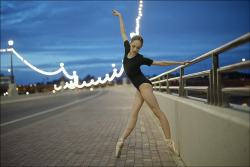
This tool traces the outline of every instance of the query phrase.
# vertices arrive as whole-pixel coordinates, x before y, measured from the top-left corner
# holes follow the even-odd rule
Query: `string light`
[[[112,82],[110,81],[114,80],[115,77],[119,78],[122,74],[124,72],[123,65],[122,66],[118,74],[117,71],[117,69],[113,69],[113,73],[111,77],[109,77],[109,74],[106,74],[105,78],[102,81],[100,76],[99,78],[98,76],[98,80],[94,81],[92,78],[91,81],[88,83],[85,82],[87,81],[83,81],[83,82],[80,86],[78,83],[78,79],[77,79],[73,82],[74,81],[70,81],[70,83],[66,82],[63,88],[62,86],[57,87],[56,83],[54,86],[54,89],[58,91],[62,89],[62,88],[65,89],[73,89],[78,88],[89,87],[94,85],[103,84],[107,82],[108,81]]]
[[[140,21],[140,20],[142,16],[142,12],[143,2],[144,1],[140,0],[138,10],[138,15],[136,19],[136,25],[135,32],[131,32],[130,35],[131,38],[136,35],[139,35]]]
[[[109,81],[111,82],[115,77],[119,78],[122,74],[124,70],[122,65],[119,73],[117,73],[117,69],[113,69],[113,73],[111,77],[109,77],[109,74],[106,74],[106,76],[102,81],[100,76],[99,78],[98,76],[98,80],[94,81],[93,79],[88,83],[87,84],[85,80],[81,85],[78,84],[79,80],[79,78],[76,71],[73,71],[73,75],[69,75],[67,71],[66,71],[64,67],[64,63],[60,63],[60,68],[57,70],[53,72],[47,72],[39,69],[31,64],[16,52],[13,48],[8,48],[10,49],[0,49],[0,52],[4,52],[8,51],[8,52],[12,51],[16,56],[28,66],[32,69],[44,75],[55,75],[61,72],[63,72],[65,76],[74,81],[70,81],[70,83],[66,82],[63,88],[62,86],[57,87],[55,83],[54,88],[54,90],[58,91],[62,89],[62,88],[67,89],[73,89],[78,88],[89,87],[93,85],[103,84]],[[115,64],[112,64],[112,67],[115,67]]]

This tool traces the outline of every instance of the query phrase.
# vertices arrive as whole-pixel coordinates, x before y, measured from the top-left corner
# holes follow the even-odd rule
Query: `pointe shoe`
[[[176,150],[174,141],[170,139],[166,139],[167,147],[168,145],[169,150],[177,156],[179,156],[179,152]]]
[[[124,143],[124,139],[122,138],[120,138],[117,143],[116,146],[116,157],[119,158],[120,158],[121,153],[121,149],[122,149]]]

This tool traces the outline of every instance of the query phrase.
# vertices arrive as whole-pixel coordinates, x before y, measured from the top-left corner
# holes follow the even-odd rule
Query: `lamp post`
[[[12,54],[12,49],[11,52],[11,82],[13,85],[14,81],[13,68]],[[11,49],[14,43],[14,41],[13,40],[9,40],[8,43],[10,47]]]
[[[11,71],[10,69],[11,73],[11,83],[9,85],[8,92],[8,96],[14,96],[18,95],[18,90],[17,92],[16,86],[14,82],[13,67],[12,52],[12,50],[11,51]],[[12,49],[12,47],[14,42],[12,41],[14,40],[9,40],[8,43],[11,49]]]

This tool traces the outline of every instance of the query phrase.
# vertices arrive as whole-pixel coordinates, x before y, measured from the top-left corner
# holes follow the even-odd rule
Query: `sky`
[[[121,13],[124,21],[126,33],[128,37],[131,32],[135,32],[136,23],[136,19],[138,12],[139,1],[58,1],[1,1],[1,49],[9,48],[8,43],[10,39],[14,41],[13,48],[26,60],[31,64],[40,69],[49,72],[59,70],[61,61],[68,73],[72,75],[73,71],[77,71],[78,78],[83,78],[89,74],[98,77],[104,77],[106,73],[110,73],[113,69],[111,65],[114,62],[119,72],[124,54],[124,46],[120,31],[119,18],[111,14],[113,8]],[[179,61],[192,60],[245,34],[249,32],[249,1],[227,1],[143,1],[142,16],[140,23],[140,34],[144,39],[144,44],[139,53],[153,60]],[[16,84],[33,84],[44,81],[50,81],[61,78],[62,73],[52,76],[45,76],[31,69],[14,55],[13,62],[15,81]],[[229,65],[229,64],[241,62],[243,57],[249,61],[249,43],[219,55],[219,66]],[[141,68],[143,73],[148,76],[157,75],[170,70],[178,66],[169,66],[165,67],[159,66],[142,66]],[[200,63],[190,66],[185,69],[185,74],[207,70],[212,68],[211,58]],[[5,75],[10,75],[9,71],[11,62],[9,52],[5,52],[1,54],[1,73]]]

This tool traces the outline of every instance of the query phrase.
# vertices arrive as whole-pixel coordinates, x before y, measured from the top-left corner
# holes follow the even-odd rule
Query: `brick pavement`
[[[105,89],[106,93],[99,97],[72,107],[67,111],[16,130],[1,136],[1,166],[137,166],[154,166],[158,167],[163,166],[177,166],[174,160],[170,154],[162,138],[162,134],[149,111],[144,104],[139,114],[138,121],[134,130],[128,138],[126,139],[119,160],[115,156],[115,146],[122,133],[125,128],[129,118],[135,91],[133,87],[118,87]]]

